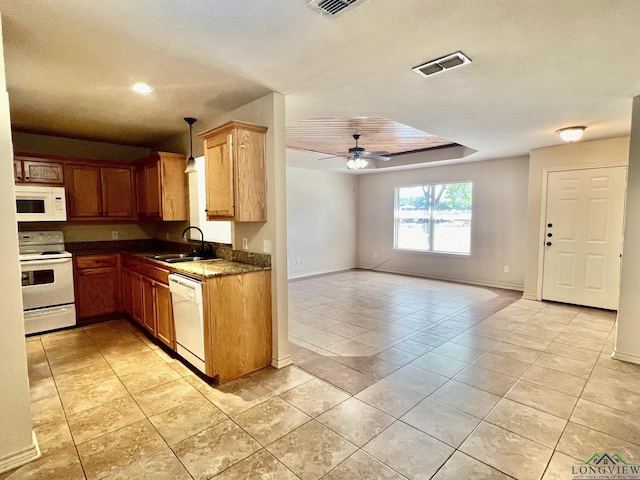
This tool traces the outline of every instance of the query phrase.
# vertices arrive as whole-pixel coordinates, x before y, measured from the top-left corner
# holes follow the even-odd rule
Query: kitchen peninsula
[[[271,361],[271,316],[270,255],[233,251],[229,246],[214,243],[214,251],[219,260],[189,261],[171,264],[152,257],[162,253],[184,251],[194,245],[154,240],[70,243],[66,246],[74,255],[76,298],[78,303],[79,323],[90,323],[109,314],[125,313],[157,341],[172,350],[176,351],[176,339],[168,277],[172,272],[203,282],[205,373],[219,384],[269,365]]]

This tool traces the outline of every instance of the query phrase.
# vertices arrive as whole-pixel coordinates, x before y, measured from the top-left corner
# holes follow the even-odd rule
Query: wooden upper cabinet
[[[112,167],[101,167],[102,192],[104,216],[108,217],[129,218],[135,218],[133,196],[134,189],[133,170],[131,167],[118,168]]]
[[[187,176],[184,172],[185,166],[185,155],[163,152],[155,152],[145,158],[140,160],[136,172],[136,181],[138,193],[137,198],[137,216],[168,221],[188,221],[188,193]]]
[[[37,157],[33,157],[19,154],[14,157],[14,178],[16,183],[35,183],[56,185],[60,185],[64,183],[64,166],[62,162],[50,161],[46,159]]]
[[[118,167],[114,166],[101,166],[89,164],[68,164],[66,181],[68,202],[68,219],[135,219],[134,207],[134,190],[133,167],[129,166]]]
[[[67,170],[67,179],[68,215],[69,219],[76,218],[96,218],[103,216],[103,207],[101,191],[101,178],[100,167],[87,165],[68,165]]]
[[[205,160],[206,205],[207,216],[209,220],[226,220],[242,222],[266,221],[266,186],[265,171],[266,127],[236,121],[232,121],[199,135],[204,140]]]

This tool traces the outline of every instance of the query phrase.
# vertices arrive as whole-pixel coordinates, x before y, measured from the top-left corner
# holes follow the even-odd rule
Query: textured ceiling
[[[183,116],[197,117],[201,128],[208,127],[206,120],[275,90],[286,95],[286,125],[309,119],[360,117],[385,118],[477,150],[467,158],[471,160],[527,154],[530,149],[561,143],[554,130],[567,125],[587,124],[585,140],[627,135],[630,128],[631,97],[640,95],[640,63],[637,59],[640,36],[640,1],[634,0],[508,0],[409,0],[395,1],[371,0],[337,17],[321,16],[305,5],[306,0],[236,0],[232,1],[172,0],[0,0],[8,87],[14,129],[145,146],[185,132]],[[411,71],[412,66],[460,50],[472,59],[472,64],[424,79]],[[156,89],[151,97],[139,97],[128,90],[134,81],[146,81]]]

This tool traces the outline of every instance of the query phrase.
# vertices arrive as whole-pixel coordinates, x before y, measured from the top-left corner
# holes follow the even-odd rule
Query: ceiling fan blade
[[[332,155],[334,156],[330,156],[317,159],[320,160],[327,160],[335,158],[345,158],[345,156],[343,155]]]
[[[390,160],[390,156],[389,152],[386,152],[383,151],[379,152],[363,152],[360,156],[363,158],[381,161],[386,161]]]

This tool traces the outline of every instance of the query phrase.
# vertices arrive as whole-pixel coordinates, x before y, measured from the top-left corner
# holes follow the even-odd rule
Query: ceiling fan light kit
[[[573,126],[571,127],[567,127],[557,130],[557,133],[560,135],[561,139],[567,142],[573,142],[578,140],[583,136],[584,130],[588,127],[584,126]]]
[[[358,157],[355,158],[347,159],[346,164],[347,168],[351,170],[356,170],[365,168],[368,164],[368,163],[365,159]]]

